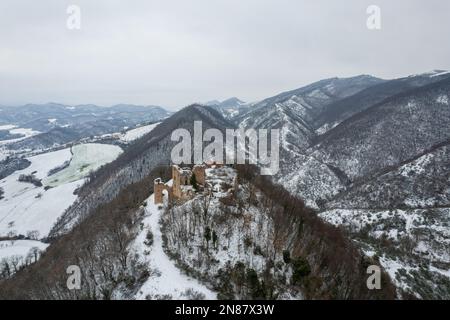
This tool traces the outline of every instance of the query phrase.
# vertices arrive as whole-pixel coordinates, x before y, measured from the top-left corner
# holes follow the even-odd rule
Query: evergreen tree
[[[216,232],[215,231],[214,229],[212,232],[212,238],[214,249],[216,249],[217,245],[218,236]]]
[[[206,225],[204,233],[204,237],[206,241],[207,245],[207,251],[209,248],[209,242],[211,239],[211,229],[208,225],[207,227]]]
[[[197,192],[198,190],[198,185],[195,174],[192,174],[192,175],[190,179],[190,183]]]

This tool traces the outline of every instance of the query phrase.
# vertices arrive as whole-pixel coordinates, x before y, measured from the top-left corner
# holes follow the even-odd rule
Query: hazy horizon
[[[120,104],[157,105],[174,111],[192,103],[236,97],[247,102],[257,101],[325,78],[354,76],[366,73],[386,80],[439,69],[450,70],[450,46],[445,40],[450,29],[450,3],[437,0],[425,2],[418,0],[380,1],[351,0],[344,3],[328,0],[315,2],[287,0],[277,1],[212,1],[200,0],[193,5],[183,1],[136,1],[132,3],[101,0],[94,3],[86,0],[37,2],[29,0],[16,1],[6,0],[0,4],[0,19],[4,26],[0,31],[0,105],[13,106],[53,102],[70,105],[90,104],[109,106]],[[366,25],[368,5],[377,4],[381,9],[381,30],[369,30]],[[79,6],[81,13],[81,30],[69,30],[66,25],[69,15],[66,11],[71,4]]]

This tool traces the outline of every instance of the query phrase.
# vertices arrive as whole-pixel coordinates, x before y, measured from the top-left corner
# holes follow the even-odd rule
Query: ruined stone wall
[[[205,185],[206,179],[206,175],[205,171],[206,167],[203,165],[195,165],[193,169],[193,174],[195,174],[196,180],[198,184]]]

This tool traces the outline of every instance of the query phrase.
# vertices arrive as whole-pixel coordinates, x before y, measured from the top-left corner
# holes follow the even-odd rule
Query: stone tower
[[[160,178],[158,178],[154,180],[154,203],[157,204],[162,204],[163,202],[163,192],[166,188],[165,184],[164,184]]]
[[[173,196],[176,198],[180,198],[181,196],[181,189],[180,184],[181,186],[180,175],[180,169],[177,165],[173,165],[172,168],[172,188]]]

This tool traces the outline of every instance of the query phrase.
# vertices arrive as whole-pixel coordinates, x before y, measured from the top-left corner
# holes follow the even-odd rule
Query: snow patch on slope
[[[444,104],[448,105],[449,103],[449,99],[447,95],[440,95],[436,100],[437,103]]]
[[[73,147],[71,151],[73,155],[69,166],[61,171],[44,179],[44,184],[52,187],[67,183],[74,182],[83,178],[91,171],[95,171],[101,166],[114,160],[122,153],[122,149],[119,147],[114,145],[100,144],[80,144]]]
[[[162,214],[163,206],[159,207],[154,204],[154,194],[147,199],[147,205],[145,209],[145,216],[143,222],[143,228],[132,246],[135,251],[142,257],[144,257],[145,263],[149,265],[151,272],[150,278],[144,283],[136,295],[136,299],[144,299],[148,298],[157,299],[188,299],[191,297],[186,293],[191,290],[202,295],[207,299],[216,299],[216,294],[201,284],[195,279],[184,274],[177,268],[164,251],[162,235],[159,222]],[[144,243],[148,231],[153,232],[153,243],[150,248]]]
[[[33,240],[17,240],[11,241],[0,241],[0,260],[10,258],[14,256],[19,256],[25,258],[29,253],[32,248],[36,248],[41,251],[45,251],[48,246],[48,244]]]
[[[17,269],[35,262],[39,259],[43,251],[45,251],[49,244],[34,240],[9,240],[7,241],[0,241],[0,274],[3,273],[6,275],[15,273]]]
[[[150,132],[160,124],[160,122],[156,123],[144,126],[127,131],[120,139],[121,140],[125,142],[130,142],[142,137]]]
[[[0,145],[5,144],[7,144],[20,141],[25,139],[36,135],[41,133],[41,132],[28,128],[17,128],[17,126],[13,125],[3,125],[5,126],[1,126],[0,130],[5,130],[9,131],[10,134],[15,135],[19,134],[22,137],[6,140],[0,140]]]

